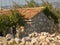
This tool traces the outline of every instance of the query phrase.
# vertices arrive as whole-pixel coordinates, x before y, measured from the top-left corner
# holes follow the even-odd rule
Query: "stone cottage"
[[[48,18],[43,12],[43,10],[46,8],[42,7],[35,7],[33,8],[20,8],[18,9],[21,14],[25,16],[25,21],[27,22],[24,28],[24,31],[26,35],[29,33],[31,33],[35,31],[39,33],[40,32],[45,32],[43,31],[50,32],[52,30],[56,30],[57,28],[58,27],[54,24],[53,20]],[[5,9],[2,11],[6,14],[9,13],[9,9]]]
[[[23,8],[20,10],[21,14],[25,15],[26,20],[25,21],[27,22],[24,28],[25,31],[24,31],[27,36],[30,32],[31,33],[35,31],[39,33],[42,32],[51,32],[51,30],[56,30],[54,31],[58,30],[58,27],[56,23],[55,25],[53,19],[49,19],[43,12],[43,9],[44,11],[45,7],[35,7],[33,8]],[[22,33],[22,35],[23,35],[23,34]]]

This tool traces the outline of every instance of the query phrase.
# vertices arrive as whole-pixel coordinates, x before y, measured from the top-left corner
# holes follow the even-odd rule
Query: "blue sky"
[[[13,3],[13,1],[17,2],[19,4],[25,4],[26,2],[26,0],[4,0],[0,0],[0,6],[3,5],[3,6],[8,5],[12,5]],[[60,2],[60,0],[47,0],[50,2]],[[35,0],[36,2],[41,3],[41,0]]]

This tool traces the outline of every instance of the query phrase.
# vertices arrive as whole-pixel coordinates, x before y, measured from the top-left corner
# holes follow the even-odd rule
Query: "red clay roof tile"
[[[38,13],[42,11],[44,8],[45,7],[36,7],[34,8],[19,8],[17,9],[21,14],[25,16],[25,18],[29,18],[29,19],[33,17]],[[6,14],[10,14],[11,13],[9,9],[2,9],[4,10],[0,10],[0,14],[3,14],[1,13]]]

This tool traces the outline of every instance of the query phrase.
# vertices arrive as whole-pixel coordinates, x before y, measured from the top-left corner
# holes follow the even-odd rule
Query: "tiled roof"
[[[38,13],[42,11],[44,8],[45,7],[36,7],[34,8],[18,8],[18,10],[21,14],[25,16],[25,18],[29,18],[29,19],[33,17]],[[2,9],[4,10],[0,10],[0,14],[5,13],[3,14],[8,14],[12,13],[8,10],[10,9]]]

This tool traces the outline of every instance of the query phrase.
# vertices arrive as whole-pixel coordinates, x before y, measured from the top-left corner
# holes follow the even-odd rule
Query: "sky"
[[[26,0],[4,0],[0,0],[0,6],[3,5],[1,6],[12,5],[13,3],[13,1],[17,2],[16,3],[24,5],[26,2]],[[50,2],[60,2],[60,0],[47,0]],[[35,0],[36,2],[41,3],[41,0]]]

